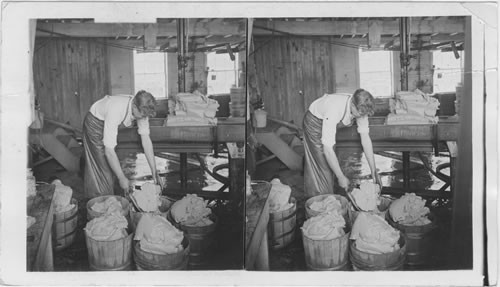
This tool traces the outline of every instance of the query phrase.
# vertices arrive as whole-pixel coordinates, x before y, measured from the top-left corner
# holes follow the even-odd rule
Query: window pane
[[[144,90],[150,92],[154,96],[158,98],[167,97],[167,85],[166,81],[167,77],[166,73],[167,61],[166,53],[158,52],[138,53],[134,50],[134,83],[135,91]]]
[[[434,51],[433,54],[433,63],[434,67],[433,84],[433,93],[450,92],[455,92],[457,85],[462,82],[463,64],[463,51],[458,51],[460,56],[457,60],[453,52],[448,52]]]
[[[230,89],[233,85],[237,86],[239,84],[237,82],[239,73],[238,62],[238,54],[235,54],[235,59],[233,62],[230,58],[229,54],[217,54],[214,52],[207,54],[207,65],[208,69],[207,84],[207,91],[208,95],[220,94],[229,93]]]
[[[393,88],[392,71],[392,51],[364,51],[360,50],[359,56],[360,76],[360,87],[370,92],[375,97],[391,97]]]

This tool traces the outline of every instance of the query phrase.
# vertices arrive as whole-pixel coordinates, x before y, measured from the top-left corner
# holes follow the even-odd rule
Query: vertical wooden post
[[[405,192],[409,192],[410,186],[410,152],[406,151],[402,153],[403,173],[403,187],[405,191]]]
[[[408,91],[408,77],[409,55],[409,49],[408,28],[408,17],[401,17],[400,20],[400,67],[401,71],[400,75],[401,85],[401,91]],[[404,189],[407,193],[410,188],[410,174],[409,170],[410,166],[410,153],[406,151],[402,153],[403,165],[403,180]]]
[[[245,192],[245,154],[245,145],[242,143],[240,148],[239,144],[233,143],[227,143],[229,154],[229,192],[231,193],[230,198],[236,202],[242,202]]]
[[[477,87],[472,86],[474,74],[478,74],[474,71],[473,62],[472,43],[473,39],[477,39],[481,36],[476,35],[472,36],[472,22],[471,17],[466,17],[465,37],[464,48],[464,80],[463,93],[460,106],[460,127],[458,139],[458,155],[456,161],[457,168],[454,181],[451,232],[451,237],[448,261],[450,269],[455,268],[459,269],[466,268],[472,268],[472,261],[473,257],[472,246],[472,181],[481,180],[483,178],[473,178],[472,169],[472,159],[473,155],[472,144],[473,133],[472,128],[472,110],[473,102],[472,98],[476,97],[475,102],[483,103],[483,94],[477,92]],[[481,53],[475,57],[478,62],[481,55]],[[479,41],[474,41],[474,45],[480,45]]]
[[[178,67],[178,92],[180,93],[185,92],[186,65],[185,36],[185,19],[177,19],[177,43]],[[180,173],[181,189],[187,189],[187,153],[180,153]]]
[[[186,189],[187,187],[187,153],[180,153],[180,173],[181,189]]]

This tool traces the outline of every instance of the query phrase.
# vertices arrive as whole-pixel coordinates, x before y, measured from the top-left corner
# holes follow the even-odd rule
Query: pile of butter
[[[392,202],[389,208],[389,213],[394,222],[396,222],[402,225],[416,226],[429,224],[431,222],[428,217],[430,211],[428,207],[425,206],[426,201],[419,196],[413,193],[407,193],[395,201]]]
[[[183,232],[174,227],[167,219],[159,215],[145,214],[141,218],[135,232],[134,240],[140,240],[140,248],[145,251],[148,252],[162,255],[176,253],[183,250],[182,241],[184,237]]]
[[[208,218],[211,213],[211,209],[207,207],[208,201],[204,200],[200,197],[194,194],[187,194],[185,197],[178,201],[173,204],[170,211],[173,218],[176,222],[184,225],[193,226],[206,226],[214,223]]]
[[[317,216],[312,217],[307,220],[301,228],[305,236],[314,240],[329,240],[341,237],[345,234],[344,228],[346,223],[344,217],[335,210],[329,213],[324,213]]]

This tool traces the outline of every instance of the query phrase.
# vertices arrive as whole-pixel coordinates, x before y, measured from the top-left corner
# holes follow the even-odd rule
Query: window
[[[148,91],[157,98],[163,98],[167,97],[168,86],[167,73],[167,54],[162,52],[153,52],[141,53],[134,50],[134,83],[135,91],[144,90]]]
[[[393,69],[393,51],[364,51],[360,49],[359,55],[360,79],[360,87],[370,92],[375,98],[390,97],[393,95],[393,77],[392,73]]]
[[[239,69],[238,67],[239,55],[235,52],[235,59],[233,62],[230,58],[229,54],[225,53],[221,54],[216,54],[215,52],[207,53],[207,67],[208,71],[207,82],[207,91],[208,95],[223,94],[229,93],[232,86],[238,86]]]
[[[433,54],[433,64],[434,68],[433,79],[433,93],[451,92],[455,92],[458,84],[462,82],[464,62],[463,64],[463,51],[458,51],[459,59],[456,59],[454,53],[450,52],[434,51]]]

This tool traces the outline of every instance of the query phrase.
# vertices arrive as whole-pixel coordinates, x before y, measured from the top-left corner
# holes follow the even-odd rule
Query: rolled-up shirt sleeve
[[[113,148],[117,145],[117,141],[118,127],[120,123],[120,119],[115,116],[117,114],[109,113],[108,114],[104,121],[103,136],[103,142],[104,146],[109,148]]]
[[[356,119],[357,129],[358,133],[369,133],[369,121],[367,116],[365,116]]]
[[[149,135],[150,133],[149,118],[145,117],[147,118],[142,118],[137,120],[138,132],[139,135]]]
[[[325,118],[324,120],[323,118],[322,129],[322,136],[321,141],[324,147],[330,147],[330,148],[334,146],[336,142],[336,122],[334,119],[330,118]]]

